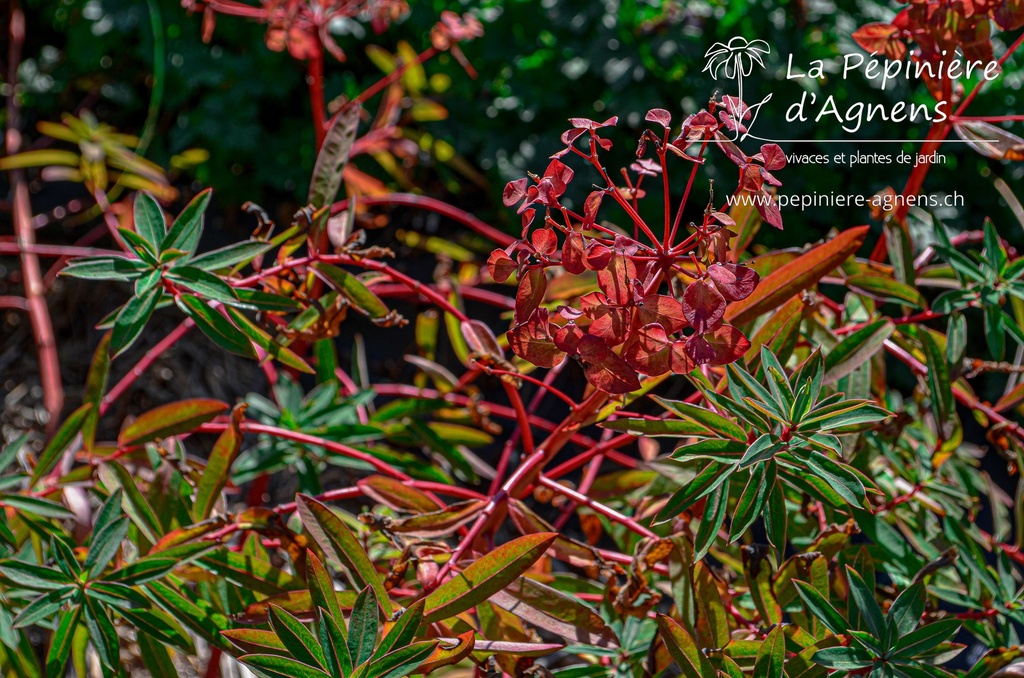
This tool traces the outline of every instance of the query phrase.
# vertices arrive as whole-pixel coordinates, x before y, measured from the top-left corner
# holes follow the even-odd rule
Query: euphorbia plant
[[[235,660],[267,676],[389,678],[436,671],[507,675],[757,677],[990,675],[1020,656],[1022,511],[979,466],[959,417],[968,410],[1013,471],[1022,459],[1020,358],[1007,363],[1006,339],[1024,345],[1017,302],[1021,265],[993,225],[949,237],[939,223],[936,245],[915,248],[891,214],[885,230],[899,255],[891,266],[859,257],[868,227],[840,231],[805,249],[749,252],[761,223],[782,226],[771,196],[785,158],[775,144],[745,151],[730,140],[750,111],[729,96],[673,125],[668,110],[650,110],[632,166],[611,174],[601,158],[620,139],[616,121],[574,120],[544,172],[508,184],[503,200],[520,214],[519,240],[438,199],[404,193],[336,197],[358,156],[395,128],[361,123],[359,99],[313,125],[324,135],[305,207],[280,232],[259,207],[251,240],[206,253],[197,248],[205,211],[216,195],[204,191],[173,218],[148,193],[135,194],[132,211],[104,208],[114,248],[74,260],[64,275],[132,283],[93,359],[81,403],[36,454],[24,440],[0,453],[0,667],[18,677],[98,669],[107,676],[193,661],[199,638],[211,649],[201,671],[211,676]],[[194,397],[115,418],[111,409],[167,350],[196,327],[208,346],[258,361],[269,387],[237,403]],[[383,239],[363,229],[372,208],[410,205],[452,220],[498,247],[487,255],[428,234],[403,232],[402,242],[438,255],[434,278],[416,277]],[[403,378],[382,379],[368,365],[361,331],[391,332],[408,323],[416,339]],[[739,170],[731,201],[715,193],[697,210],[692,203],[708,184],[701,168],[712,151]],[[173,306],[184,316],[176,330],[154,342],[144,328],[154,312]],[[434,34],[434,50],[475,33],[475,23],[448,18]],[[322,40],[306,13],[320,4],[285,3],[301,40]],[[108,376],[147,341],[150,347],[110,389]],[[977,394],[1005,373],[1012,376],[995,405]],[[585,171],[593,188],[576,194]]]

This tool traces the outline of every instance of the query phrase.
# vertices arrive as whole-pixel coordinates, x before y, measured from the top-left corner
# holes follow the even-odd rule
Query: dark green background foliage
[[[572,115],[603,119],[616,114],[632,136],[649,108],[665,107],[678,119],[698,109],[717,86],[702,68],[707,47],[736,35],[768,38],[772,48],[765,72],[755,68],[745,87],[759,97],[771,91],[779,104],[767,107],[758,122],[759,134],[776,137],[830,138],[836,125],[785,123],[785,108],[801,95],[801,80],[786,80],[785,55],[792,54],[797,66],[858,49],[848,35],[861,24],[890,19],[897,4],[815,2],[624,2],[491,0],[471,5],[485,23],[486,37],[462,46],[480,76],[474,81],[447,54],[427,65],[428,73],[449,75],[452,85],[439,99],[452,113],[447,120],[424,125],[425,131],[450,142],[473,165],[484,170],[491,184],[486,193],[442,167],[422,180],[435,191],[460,193],[458,200],[493,220],[510,224],[512,215],[497,201],[505,181],[542,170]],[[150,157],[165,166],[172,155],[194,147],[208,149],[211,158],[193,173],[203,185],[217,185],[219,205],[226,208],[254,199],[268,207],[301,201],[313,159],[313,143],[308,126],[309,106],[302,66],[283,53],[270,52],[263,43],[264,26],[241,19],[220,16],[211,45],[201,42],[201,17],[187,15],[174,0],[154,0],[166,38],[166,83]],[[127,131],[141,132],[154,70],[153,30],[147,4],[130,0],[64,0],[60,3],[29,1],[32,22],[24,69],[34,70],[25,114],[39,120],[56,119],[61,111],[90,107],[101,119]],[[1022,173],[949,144],[946,164],[932,170],[924,191],[955,188],[969,197],[967,208],[941,215],[956,229],[979,228],[985,215],[1002,224],[1012,218],[992,182],[999,175],[1012,184]],[[468,4],[438,0],[416,3],[408,17],[380,36],[336,35],[349,60],[345,63],[327,60],[327,97],[356,93],[381,74],[364,52],[371,41],[392,51],[401,39],[420,49],[427,47],[429,30],[442,8],[465,10]],[[790,165],[780,175],[785,193],[832,192],[872,194],[890,185],[900,190],[910,167],[894,164],[860,167]],[[763,233],[758,242],[770,246],[802,243],[823,236],[830,228],[868,222],[867,210],[823,207],[807,211],[787,210],[785,234]],[[922,85],[909,93],[904,85],[881,93],[869,80],[859,77],[825,83],[840,101],[928,101]],[[1015,110],[1022,75],[1014,72],[989,86],[970,111],[975,116]],[[898,147],[799,144],[786,146],[787,151],[838,153],[842,151],[893,152]],[[897,127],[877,120],[866,124],[858,137],[891,138]],[[733,167],[717,160],[716,169],[732,181]],[[911,137],[925,133],[924,124],[900,130]],[[619,146],[617,160],[626,161],[634,149]]]

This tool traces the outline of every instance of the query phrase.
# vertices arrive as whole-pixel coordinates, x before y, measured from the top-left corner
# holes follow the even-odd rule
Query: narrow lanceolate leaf
[[[793,296],[813,286],[823,277],[833,270],[859,249],[869,230],[868,225],[845,230],[836,237],[821,244],[762,278],[754,292],[744,300],[730,304],[726,312],[725,319],[735,325],[741,325],[777,307]]]
[[[357,538],[342,521],[325,505],[306,495],[299,495],[297,499],[299,512],[303,525],[307,529],[329,558],[342,565],[349,573],[358,587],[370,586],[373,590],[378,603],[386,616],[390,616],[394,608],[389,598],[382,579]]]
[[[951,376],[945,353],[940,350],[937,343],[928,329],[921,327],[919,334],[928,367],[928,379],[933,413],[944,429],[955,415],[955,404],[952,388]]]
[[[160,244],[160,250],[180,250],[190,254],[194,254],[202,233],[204,214],[209,204],[212,193],[212,189],[205,189],[194,197],[176,219]]]
[[[247,405],[241,402],[232,409],[230,425],[219,437],[212,450],[196,491],[196,497],[192,512],[194,521],[200,522],[208,518],[221,492],[229,480],[231,466],[240,451],[243,435],[240,426],[245,414]]]
[[[153,251],[157,253],[166,233],[166,225],[162,209],[154,198],[149,193],[141,192],[135,197],[134,210],[135,230],[144,240],[150,244]]]
[[[265,595],[275,595],[301,588],[301,583],[299,579],[261,559],[223,549],[206,554],[197,562],[201,567],[229,580],[235,584]]]
[[[702,678],[717,675],[715,670],[696,642],[683,626],[667,615],[659,614],[657,620],[660,635],[673,659],[682,671],[682,675],[686,678]]]
[[[58,570],[18,560],[9,559],[0,561],[0,574],[21,587],[39,590],[52,590],[61,588],[72,583],[66,575]]]
[[[67,661],[71,654],[71,647],[76,627],[81,616],[82,608],[80,605],[73,607],[70,612],[60,616],[59,624],[51,639],[51,645],[46,657],[46,676],[63,676]]]
[[[124,306],[118,314],[114,324],[110,344],[110,350],[114,357],[118,356],[130,347],[139,336],[158,304],[163,293],[161,286],[154,286],[140,296],[133,296]]]
[[[512,613],[536,627],[552,632],[573,643],[610,648],[619,647],[619,641],[611,627],[595,611],[572,596],[522,576],[505,589],[491,596],[490,602]]]
[[[306,552],[306,579],[314,609],[321,609],[326,611],[336,620],[343,620],[342,611],[338,601],[332,577],[315,553],[311,550]]]
[[[190,431],[224,413],[230,406],[219,400],[197,398],[168,404],[146,412],[122,430],[118,438],[119,447],[134,446]]]
[[[837,635],[845,634],[848,626],[847,622],[831,604],[812,586],[803,582],[794,580],[798,594],[802,600],[807,611],[821,622],[828,630]]]
[[[945,619],[921,627],[900,638],[895,647],[895,655],[900,658],[910,658],[927,652],[953,636],[959,629],[962,623],[959,619]]]
[[[918,290],[911,286],[893,279],[881,275],[863,274],[857,274],[847,278],[847,285],[856,292],[861,293],[878,300],[910,305],[921,308],[925,305],[924,298]]]
[[[139,259],[129,259],[125,257],[91,257],[73,260],[60,271],[61,275],[90,280],[108,280],[125,282],[134,280],[151,269],[149,265]]]
[[[354,666],[359,666],[365,662],[371,657],[376,641],[379,625],[379,611],[377,606],[374,602],[369,587],[362,590],[358,596],[353,607],[348,627],[347,648]]]
[[[202,637],[208,642],[224,650],[231,651],[232,647],[230,642],[222,636],[221,632],[231,628],[232,624],[229,618],[215,608],[207,601],[200,599],[191,600],[172,587],[156,580],[146,585],[156,602],[177,620]]]
[[[64,422],[42,452],[35,467],[29,484],[33,485],[41,478],[52,470],[57,465],[65,451],[84,426],[88,415],[94,407],[91,403],[86,403],[73,412]]]
[[[330,674],[324,671],[287,657],[265,654],[258,654],[254,655],[244,655],[238,659],[243,663],[256,669],[262,674],[275,678],[330,678]]]
[[[295,617],[271,604],[269,614],[272,628],[288,650],[292,657],[308,665],[324,667],[326,661],[323,651],[317,639],[307,627]]]
[[[274,246],[270,243],[255,241],[247,241],[238,243],[204,253],[189,260],[189,265],[208,271],[214,271],[235,266],[241,263],[248,263]]]
[[[83,446],[88,452],[92,452],[97,424],[99,419],[99,408],[106,389],[110,364],[109,346],[111,338],[111,332],[106,332],[95,350],[87,377],[85,391],[83,398],[83,404],[90,404],[94,407],[89,412],[82,426]]]
[[[197,297],[183,294],[176,299],[179,308],[196,323],[197,327],[210,339],[220,347],[230,352],[246,357],[255,358],[255,352],[248,338],[219,312]]]
[[[361,109],[357,104],[348,107],[335,117],[327,133],[316,161],[311,180],[308,201],[317,208],[323,207],[333,203],[341,186],[343,170],[348,161],[351,150],[355,140]]]
[[[728,504],[730,482],[726,481],[721,484],[711,493],[707,497],[703,516],[694,540],[694,561],[700,560],[707,554],[717,537],[723,523]]]
[[[368,668],[368,674],[377,678],[399,678],[410,674],[432,655],[438,644],[438,641],[424,641],[411,644],[393,651],[370,664]]]
[[[559,535],[551,533],[539,533],[520,537],[485,554],[460,573],[439,586],[426,598],[425,624],[441,621],[470,608],[486,600],[494,593],[503,589],[527,571],[537,560],[541,558]]]
[[[357,308],[373,319],[384,318],[389,312],[387,306],[355,276],[341,268],[321,262],[316,262],[312,265],[327,280],[329,284],[346,298]]]
[[[873,323],[854,332],[845,337],[833,350],[829,352],[825,360],[825,375],[822,383],[831,384],[851,373],[868,361],[883,348],[885,341],[894,333],[895,325],[887,319]]]
[[[177,285],[191,290],[206,300],[224,303],[233,303],[237,301],[238,297],[234,289],[218,276],[214,274],[194,266],[180,265],[172,268],[167,274],[167,278]]]
[[[277,343],[271,335],[260,328],[239,311],[227,305],[225,309],[236,327],[240,330],[257,346],[270,356],[287,366],[305,373],[314,373],[313,368],[292,350]]]
[[[754,675],[760,678],[783,678],[784,674],[785,644],[785,637],[782,626],[775,626],[762,643],[758,651],[754,667]]]
[[[103,571],[119,550],[121,543],[127,535],[129,524],[129,517],[125,516],[105,526],[99,531],[94,534],[83,567],[88,573],[88,579],[94,579]]]

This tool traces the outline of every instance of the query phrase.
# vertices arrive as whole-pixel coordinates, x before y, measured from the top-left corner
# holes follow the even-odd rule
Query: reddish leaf
[[[504,354],[495,336],[488,326],[479,320],[468,320],[461,323],[461,331],[470,351],[479,355],[488,355],[500,360],[504,360]]]
[[[557,236],[554,230],[550,228],[544,228],[534,231],[531,237],[531,241],[537,252],[543,255],[548,256],[557,251]]]
[[[697,280],[689,285],[684,293],[682,305],[684,316],[698,335],[714,330],[721,325],[726,309],[726,299],[711,282],[704,280]]]
[[[781,212],[777,203],[773,195],[762,188],[755,200],[756,209],[765,221],[774,227],[779,229],[783,229],[783,222]]]
[[[793,296],[807,290],[858,250],[869,230],[868,225],[847,230],[782,266],[760,281],[754,293],[742,301],[730,304],[725,319],[734,324],[740,325],[755,319],[763,313],[773,310]]]
[[[645,117],[645,121],[655,122],[661,125],[667,129],[671,124],[671,115],[669,111],[659,108],[649,110]]]
[[[608,266],[613,254],[611,249],[595,240],[587,246],[584,259],[585,267],[591,270],[601,270]]]
[[[190,431],[196,427],[213,419],[227,410],[229,406],[221,401],[209,399],[192,399],[168,404],[149,411],[124,428],[119,435],[118,442],[119,448],[137,445],[174,435]]]
[[[685,374],[690,372],[694,369],[695,364],[686,351],[686,340],[677,340],[672,345],[670,359],[671,371],[676,374]]]
[[[505,188],[503,194],[503,204],[510,207],[526,197],[526,189],[528,181],[525,177],[508,183]]]
[[[853,39],[864,49],[869,52],[876,52],[884,55],[888,58],[895,61],[903,60],[906,55],[907,49],[906,44],[899,39],[900,29],[891,24],[879,23],[873,23],[861,27],[852,34]]]
[[[622,255],[617,254],[612,256],[606,268],[598,272],[597,276],[599,285],[612,304],[622,306],[630,304],[633,300],[634,283],[637,276],[636,268],[632,260]]]
[[[663,327],[659,324],[649,324],[639,329],[623,351],[622,357],[629,366],[642,373],[652,376],[657,376],[671,371],[672,345]]]
[[[554,342],[558,349],[570,354],[576,354],[579,341],[584,333],[574,322],[570,322],[557,330],[554,334]]]
[[[714,357],[709,362],[715,365],[723,365],[733,362],[743,355],[750,347],[750,343],[743,333],[735,327],[730,325],[723,325],[713,332],[705,334],[703,338],[714,353]]]
[[[656,323],[660,324],[668,334],[673,334],[686,326],[687,322],[684,315],[682,304],[673,297],[655,294],[647,296],[643,299],[639,308],[640,321],[645,325]]]
[[[538,309],[544,298],[547,283],[544,269],[537,267],[528,270],[519,283],[516,298],[514,318],[516,323],[523,323],[530,319],[534,311]]]
[[[593,191],[588,196],[584,204],[584,228],[588,228],[595,223],[596,217],[604,195],[604,191]]]
[[[200,522],[209,518],[215,504],[229,479],[230,469],[241,448],[243,436],[240,426],[247,408],[247,404],[241,403],[232,408],[230,426],[220,435],[212,450],[196,491],[196,496],[192,511],[194,520]]]
[[[586,269],[584,262],[585,242],[583,236],[578,232],[572,231],[567,237],[563,245],[561,262],[566,271],[572,274],[577,275],[583,273]]]
[[[593,320],[587,332],[603,339],[611,346],[617,346],[626,340],[631,326],[632,312],[628,308],[601,304],[603,305],[591,306],[585,309],[585,314]]]
[[[491,254],[488,259],[487,263],[490,274],[495,281],[500,283],[505,282],[516,269],[517,267],[513,259],[502,249],[496,249]]]
[[[731,264],[715,264],[708,267],[708,274],[720,293],[729,301],[739,301],[748,297],[754,290],[759,280],[759,275],[752,269],[743,265]]]
[[[613,352],[603,340],[598,337],[589,334],[584,336],[579,340],[578,350],[587,380],[600,390],[613,394],[622,394],[640,389],[640,383],[635,371],[620,357]]]
[[[761,155],[763,159],[763,165],[765,169],[775,171],[783,168],[786,164],[786,156],[780,147],[775,143],[762,145],[761,150]]]
[[[515,354],[536,366],[550,368],[560,363],[565,358],[565,353],[556,346],[552,339],[545,313],[539,313],[537,317],[527,323],[518,325],[507,332],[509,344]]]

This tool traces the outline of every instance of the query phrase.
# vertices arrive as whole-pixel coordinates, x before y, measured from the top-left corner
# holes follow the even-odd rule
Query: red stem
[[[22,170],[12,170],[10,174],[13,193],[13,219],[24,283],[24,294],[39,359],[39,367],[44,403],[48,416],[47,428],[52,431],[58,425],[64,404],[64,392],[61,379],[59,359],[51,320],[46,301],[41,268],[37,256],[29,251],[35,244],[35,234],[32,226],[31,207],[27,180]],[[25,36],[25,16],[16,3],[12,2],[9,30],[8,83],[18,83],[17,73]],[[8,157],[20,151],[21,137],[18,127],[20,120],[19,96],[7,96],[7,122],[5,150]]]

